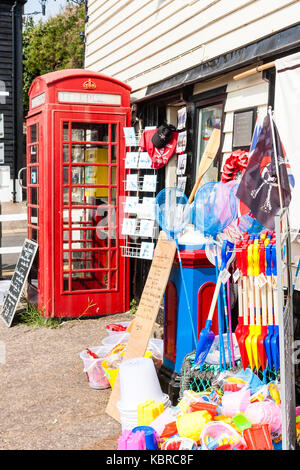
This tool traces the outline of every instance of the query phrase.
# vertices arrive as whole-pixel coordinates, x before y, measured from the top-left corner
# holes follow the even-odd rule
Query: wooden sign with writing
[[[130,338],[124,356],[124,360],[139,357],[144,357],[159,310],[169,277],[176,251],[176,242],[168,240],[165,233],[161,231],[158,239],[149,273],[144,288],[136,314],[131,326]],[[120,417],[117,403],[120,398],[120,384],[119,377],[117,377],[106,409],[106,413],[115,419],[120,422]]]
[[[7,326],[10,327],[14,317],[15,313],[31,267],[38,247],[37,243],[28,239],[25,239],[19,258],[17,262],[13,276],[6,296],[4,301],[2,310],[0,316]]]

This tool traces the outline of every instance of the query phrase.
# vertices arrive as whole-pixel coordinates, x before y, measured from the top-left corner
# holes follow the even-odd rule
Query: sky
[[[55,16],[61,10],[59,9],[67,4],[66,0],[47,0],[46,7],[46,16],[44,16],[44,17],[40,14],[33,15],[34,20],[37,21],[41,19],[45,20],[51,16]],[[41,12],[42,8],[39,0],[27,0],[27,1],[24,7],[24,12],[25,14],[32,13],[36,11]]]

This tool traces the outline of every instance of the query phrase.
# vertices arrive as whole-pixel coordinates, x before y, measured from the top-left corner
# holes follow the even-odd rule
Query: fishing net
[[[184,230],[186,226],[190,223],[191,215],[191,211],[187,196],[181,191],[173,187],[169,187],[160,191],[156,197],[155,212],[155,217],[158,224],[167,234],[167,235],[176,240],[177,239],[176,235]]]
[[[226,185],[220,182],[209,182],[200,187],[196,194],[194,204],[193,221],[196,228],[198,230],[206,236],[211,236],[214,238],[224,230],[237,216],[237,209],[236,198],[232,190]]]
[[[184,357],[181,372],[180,395],[181,399],[185,390],[192,390],[195,392],[203,392],[211,389],[213,384],[220,373],[220,365],[212,365],[205,363],[200,367],[194,364],[195,354],[195,350]],[[280,381],[280,375],[279,371],[271,370],[267,367],[263,373],[260,369],[257,374],[258,378],[264,383],[268,383],[276,380]],[[229,369],[231,373],[237,373],[243,369],[242,362],[239,360],[235,362],[236,366]]]

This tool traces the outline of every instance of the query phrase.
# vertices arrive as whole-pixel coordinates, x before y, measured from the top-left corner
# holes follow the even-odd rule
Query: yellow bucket
[[[102,367],[108,380],[111,387],[112,389],[114,385],[114,384],[118,374],[119,370],[117,367],[117,369],[109,368],[107,364],[107,360],[105,358],[102,363]],[[145,353],[145,357],[149,357],[152,358],[152,353],[148,351]],[[125,351],[122,354],[122,352],[119,354],[123,355]]]
[[[112,389],[113,387],[119,371],[119,369],[117,369],[109,368],[105,359],[102,363],[102,367],[108,380],[111,387]]]
[[[213,420],[212,415],[205,410],[201,410],[194,412],[185,414],[177,417],[176,421],[178,432],[181,437],[186,437],[192,439],[197,442],[199,441],[200,435],[205,424]]]

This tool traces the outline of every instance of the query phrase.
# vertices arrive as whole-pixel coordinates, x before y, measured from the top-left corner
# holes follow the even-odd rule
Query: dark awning
[[[246,66],[257,62],[289,51],[290,52],[296,48],[300,47],[300,22],[294,26],[271,35],[254,43],[248,45],[219,56],[215,58],[156,83],[148,86],[145,97],[132,101],[137,103],[143,101],[153,98],[167,92],[173,91],[179,88],[212,78]]]

